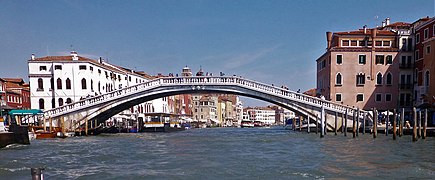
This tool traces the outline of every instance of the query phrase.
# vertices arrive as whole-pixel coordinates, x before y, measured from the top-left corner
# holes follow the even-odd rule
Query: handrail
[[[353,114],[357,109],[353,107],[346,106],[341,104],[323,100],[319,98],[306,95],[282,88],[235,76],[221,76],[217,77],[207,76],[194,76],[192,77],[167,77],[159,78],[139,84],[131,86],[99,95],[91,97],[75,102],[62,106],[44,111],[46,116],[57,116],[68,113],[72,111],[83,109],[92,106],[111,101],[122,97],[153,88],[164,86],[192,86],[192,89],[196,89],[198,86],[205,85],[229,85],[242,87],[247,89],[261,92],[279,97],[319,108],[323,105],[326,110],[342,113],[345,113],[347,108],[349,114]],[[360,117],[366,113],[364,110],[360,110]]]

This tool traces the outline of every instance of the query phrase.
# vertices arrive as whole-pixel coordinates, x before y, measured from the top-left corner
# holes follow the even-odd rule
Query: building
[[[274,110],[275,110],[275,123],[278,124],[285,124],[285,123],[287,119],[291,119],[295,117],[296,116],[294,112],[284,108],[277,106],[267,106],[270,108]]]
[[[415,76],[414,97],[416,101],[414,105],[419,106],[424,104],[428,104],[434,106],[435,100],[435,81],[433,77],[435,73],[435,17],[431,18],[427,17],[418,20],[413,23],[413,27],[415,43]]]
[[[221,124],[225,126],[236,126],[240,125],[241,121],[242,109],[242,104],[238,96],[230,94],[220,94],[222,95],[218,95],[218,108],[217,106],[218,119]]]
[[[28,62],[31,98],[31,107],[34,109],[49,109],[54,108],[85,99],[91,96],[95,96],[148,81],[154,78],[146,73],[129,69],[124,67],[120,67],[106,62],[101,58],[96,60],[80,56],[73,50],[69,56],[49,56],[37,58],[32,54],[31,58]],[[111,119],[118,120],[124,120],[138,117],[145,118],[145,113],[169,113],[168,103],[167,105],[168,98],[165,97],[142,103],[133,107],[126,107],[126,110]]]
[[[192,96],[193,108],[193,118],[195,121],[209,123],[207,124],[214,125],[220,125],[222,122],[218,120],[217,107],[218,100],[217,96],[208,94],[193,94]]]
[[[245,115],[246,113],[248,120],[255,122],[258,122],[265,125],[271,125],[276,123],[276,110],[270,107],[257,107],[251,108],[253,107],[248,107],[243,109]]]
[[[400,65],[408,68],[409,61],[412,57],[411,48],[412,42],[409,38],[410,34],[410,23],[399,22],[390,24],[390,20],[388,17],[383,23],[382,27],[368,29],[365,25],[362,29],[344,32],[327,32],[327,48],[325,53],[316,60],[317,64],[317,95],[322,95],[328,100],[335,102],[357,107],[366,110],[376,107],[382,111],[397,108],[400,93],[410,96],[411,92],[409,86],[409,75],[411,72],[409,68],[400,75]],[[399,84],[403,79],[402,87],[399,92]]]
[[[242,103],[237,95],[229,94],[216,94],[211,93],[207,94],[191,94],[192,102],[192,117],[195,121],[208,123],[209,125],[226,126],[234,126],[240,124],[242,117]],[[203,71],[201,66],[199,70],[196,74],[196,76],[213,76],[213,74],[208,72]],[[187,66],[182,69],[182,76],[192,76],[191,70]]]
[[[29,84],[25,83],[23,79],[21,78],[0,78],[0,110],[2,115],[3,115],[8,111],[12,109],[29,109],[31,108],[30,103],[30,97]]]

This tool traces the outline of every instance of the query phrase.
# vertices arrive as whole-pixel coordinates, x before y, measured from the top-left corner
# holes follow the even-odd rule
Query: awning
[[[21,109],[16,109],[9,111],[8,115],[9,114],[10,115],[33,115],[44,114],[42,110],[36,109],[31,109],[27,110]]]

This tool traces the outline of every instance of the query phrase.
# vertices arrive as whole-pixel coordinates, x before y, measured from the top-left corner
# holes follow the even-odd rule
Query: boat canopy
[[[9,111],[8,115],[37,115],[44,114],[42,110],[36,109],[26,109],[28,110],[22,109],[16,109]]]

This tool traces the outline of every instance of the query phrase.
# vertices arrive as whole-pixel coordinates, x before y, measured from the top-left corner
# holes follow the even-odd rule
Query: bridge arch
[[[126,109],[135,105],[158,98],[168,96],[180,94],[209,93],[235,94],[265,101],[275,104],[303,115],[315,119],[320,113],[322,107],[327,112],[331,114],[348,112],[349,114],[356,113],[356,109],[345,106],[302,94],[293,91],[238,77],[208,77],[201,76],[199,77],[179,77],[161,78],[146,82],[137,85],[114,91],[53,109],[45,111],[45,116],[53,118],[67,117],[68,120],[77,120],[81,123],[88,121],[97,120],[97,122],[101,122]],[[362,116],[365,112],[361,110],[358,116]]]

